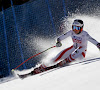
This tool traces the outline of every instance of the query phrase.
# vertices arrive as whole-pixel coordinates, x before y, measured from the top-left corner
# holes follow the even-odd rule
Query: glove
[[[61,47],[62,45],[62,43],[58,41],[57,40],[56,47]]]
[[[100,51],[100,43],[98,43],[97,46],[99,49]]]

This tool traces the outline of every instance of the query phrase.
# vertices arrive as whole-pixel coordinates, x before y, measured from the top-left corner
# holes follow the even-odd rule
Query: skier
[[[37,68],[36,67],[33,71],[26,75],[26,76],[30,74],[32,75],[37,74],[50,69],[53,68],[57,67],[61,67],[73,61],[78,58],[85,58],[86,53],[87,49],[87,41],[89,41],[95,45],[100,49],[100,43],[93,38],[85,31],[83,29],[84,24],[82,20],[78,19],[75,19],[72,25],[72,30],[68,31],[68,32],[58,38],[57,39],[56,47],[61,47],[62,45],[61,41],[70,36],[71,36],[73,43],[73,45],[68,48],[65,49],[60,52],[56,57],[52,59],[53,64],[54,63],[59,62],[55,65],[54,66],[50,66],[48,67],[45,63],[41,65]]]

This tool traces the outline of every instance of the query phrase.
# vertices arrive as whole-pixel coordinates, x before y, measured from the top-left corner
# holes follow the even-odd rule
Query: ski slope
[[[46,72],[42,74],[34,75],[36,76],[31,76],[25,79],[21,80],[22,79],[17,79],[4,83],[0,85],[0,90],[100,90],[100,69],[99,71],[100,67],[100,61],[96,61],[98,62],[95,62],[87,64],[78,64],[71,66],[61,68],[47,73]]]
[[[50,72],[44,72],[44,73],[29,77],[23,80],[22,80],[18,78],[8,82],[2,83],[0,85],[0,90],[62,90],[60,89],[65,90],[100,90],[100,61],[95,61],[87,64],[85,63],[81,63],[73,65],[66,67],[61,68],[56,70],[54,70]],[[71,17],[67,18],[70,23],[69,22],[69,26],[71,26],[71,22],[75,19],[78,18],[83,20],[85,24],[84,29],[85,30],[93,37],[98,41],[100,42],[100,23],[100,19],[99,17],[84,15],[74,15],[74,17]],[[88,49],[86,57],[86,59],[96,58],[100,57],[100,52],[97,48],[97,47],[90,43],[88,45]],[[70,45],[71,40],[68,39],[63,42],[63,46],[60,48],[56,48],[52,50],[50,50],[47,54],[46,53],[47,57],[44,57],[43,60],[50,59],[51,59],[53,55],[50,53],[55,54],[60,50],[66,47],[66,43],[67,41],[67,45],[71,46]],[[46,47],[45,46],[48,46],[49,48],[49,44],[51,47],[51,42],[45,39],[46,42],[40,41],[40,43],[46,43],[43,45],[45,45],[44,47],[42,46],[37,46],[42,48],[43,49],[48,48]],[[79,62],[81,61],[77,61],[75,62]]]

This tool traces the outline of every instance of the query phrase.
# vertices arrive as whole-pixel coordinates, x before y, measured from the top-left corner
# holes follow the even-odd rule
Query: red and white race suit
[[[85,55],[87,50],[87,45],[88,41],[89,41],[95,45],[97,45],[98,42],[93,38],[85,31],[83,31],[79,34],[75,34],[73,30],[71,30],[69,31],[63,35],[58,38],[59,40],[60,41],[61,41],[70,36],[71,36],[73,43],[73,45],[72,46],[61,51],[56,57],[51,60],[54,62],[55,62],[66,59],[70,62],[75,60],[75,59],[79,57],[83,58],[84,57],[85,59]]]

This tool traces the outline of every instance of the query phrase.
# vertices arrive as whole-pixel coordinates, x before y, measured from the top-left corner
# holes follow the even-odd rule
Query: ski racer
[[[72,25],[72,30],[69,31],[63,35],[58,38],[57,39],[56,47],[61,47],[62,45],[61,41],[70,36],[71,36],[73,43],[73,45],[68,48],[67,48],[63,50],[54,58],[52,60],[54,63],[59,61],[60,61],[59,63],[56,65],[61,66],[65,65],[65,64],[73,61],[77,58],[85,58],[86,53],[87,49],[87,42],[89,41],[95,45],[100,49],[100,43],[93,38],[85,31],[83,29],[84,24],[82,20],[78,19],[75,19]],[[41,65],[40,66],[40,67],[35,69],[34,71],[37,73],[39,73],[46,70],[47,65],[43,64]],[[60,60],[61,60],[62,60],[61,62]]]
[[[71,62],[76,60],[78,58],[85,58],[86,53],[87,49],[87,42],[89,41],[95,45],[100,49],[100,43],[90,36],[87,32],[83,30],[84,25],[83,21],[79,19],[75,19],[72,25],[72,30],[69,31],[63,35],[58,38],[57,39],[56,47],[61,47],[62,45],[61,41],[70,36],[72,38],[73,44],[73,45],[68,48],[65,49],[60,52],[56,57],[52,59],[52,62],[55,63],[57,62],[57,64],[53,66],[49,66],[44,63],[39,66],[39,67],[34,69],[30,74],[32,75],[37,74],[50,69],[53,68],[58,67],[62,67],[62,66],[67,64]]]

